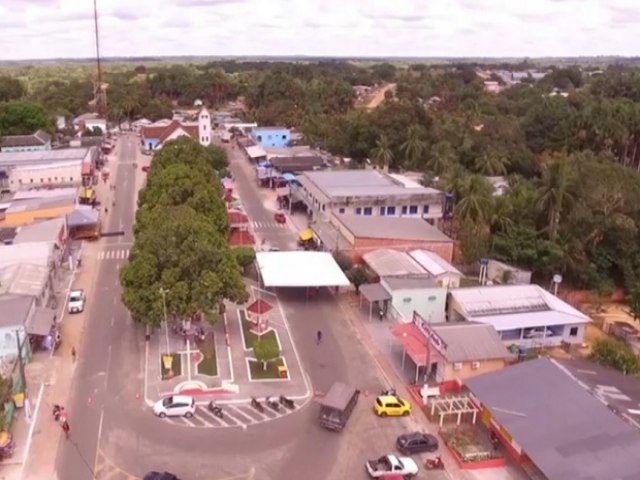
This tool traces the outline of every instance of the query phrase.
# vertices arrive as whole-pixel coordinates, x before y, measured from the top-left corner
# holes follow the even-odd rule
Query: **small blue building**
[[[289,146],[291,141],[291,134],[289,129],[284,127],[256,127],[252,129],[251,134],[252,139],[258,144],[264,147],[281,148],[285,148]]]

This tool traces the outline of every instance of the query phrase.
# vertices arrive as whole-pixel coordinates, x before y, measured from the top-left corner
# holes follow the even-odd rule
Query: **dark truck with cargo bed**
[[[345,426],[357,402],[360,391],[341,382],[335,382],[325,396],[319,402],[321,406],[319,418],[320,425],[325,428],[336,431],[341,431]]]

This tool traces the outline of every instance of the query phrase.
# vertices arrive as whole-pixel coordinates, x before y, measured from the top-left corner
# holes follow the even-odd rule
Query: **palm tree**
[[[370,154],[372,159],[376,165],[380,168],[384,168],[389,166],[393,160],[393,153],[390,147],[388,139],[385,135],[380,135],[376,142],[376,147],[372,150]]]
[[[502,176],[507,174],[508,159],[496,151],[485,151],[483,154],[475,159],[474,166],[477,172],[483,175],[490,176]]]
[[[455,208],[456,217],[463,221],[470,221],[477,225],[481,224],[485,224],[490,221],[494,202],[493,195],[493,189],[490,183],[483,177],[479,175],[468,175],[464,180],[460,199]]]
[[[427,161],[427,168],[436,174],[439,175],[446,171],[455,163],[456,159],[455,152],[451,144],[445,141],[442,141],[433,146],[429,154],[429,157]]]
[[[418,160],[422,157],[427,147],[422,137],[423,130],[417,125],[413,125],[409,128],[407,140],[399,147],[411,165],[415,168]]]
[[[574,198],[570,191],[573,181],[573,175],[572,166],[569,160],[564,156],[555,156],[546,158],[543,164],[540,185],[537,191],[537,206],[542,212],[546,211],[548,218],[548,238],[553,241],[557,238],[562,214],[564,208],[572,203]]]

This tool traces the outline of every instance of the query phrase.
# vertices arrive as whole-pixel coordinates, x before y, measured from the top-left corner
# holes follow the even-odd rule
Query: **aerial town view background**
[[[534,6],[510,5],[502,11],[482,0],[363,6],[356,2],[284,2],[270,9],[257,0],[215,1],[179,0],[129,2],[7,1],[0,9],[0,135],[0,480],[274,480],[279,479],[638,480],[640,469],[640,60],[628,26],[640,21],[640,6],[622,0],[585,2],[541,0]]]

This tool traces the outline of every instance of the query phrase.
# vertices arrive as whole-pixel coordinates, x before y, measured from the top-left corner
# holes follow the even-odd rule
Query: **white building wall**
[[[63,185],[82,186],[82,160],[72,164],[54,164],[43,167],[39,166],[35,167],[24,167],[11,170],[9,174],[9,190],[14,191],[27,188],[38,187],[52,185]]]
[[[212,138],[211,140],[212,135],[211,120],[210,114],[206,108],[202,108],[198,116],[198,127],[199,143],[204,146],[207,146],[211,144]]]

